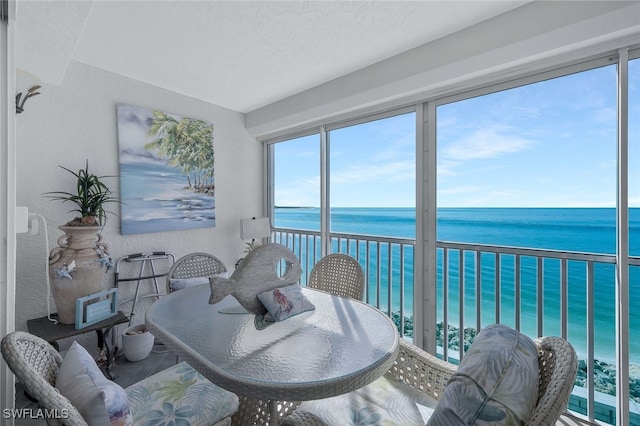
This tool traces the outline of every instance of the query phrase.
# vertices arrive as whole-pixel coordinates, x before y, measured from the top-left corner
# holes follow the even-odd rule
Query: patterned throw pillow
[[[64,357],[56,378],[56,387],[78,410],[90,426],[120,426],[131,425],[133,421],[130,411],[128,398],[124,389],[117,384],[107,379],[97,365],[95,361],[85,348],[74,341]]]
[[[525,424],[535,407],[538,396],[539,368],[537,347],[530,338],[504,325],[496,324],[483,328],[464,357],[457,371],[451,378],[428,424],[430,426],[475,425],[479,426],[496,425],[516,425]]]
[[[303,295],[299,284],[294,284],[288,286],[274,289],[258,294],[258,298],[269,312],[265,316],[265,320],[280,321],[306,311],[314,310],[315,306]]]

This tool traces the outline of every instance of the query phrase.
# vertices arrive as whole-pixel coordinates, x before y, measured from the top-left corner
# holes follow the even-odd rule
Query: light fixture
[[[40,79],[34,75],[24,70],[16,69],[16,89],[19,90],[23,88],[28,88],[16,94],[15,100],[16,106],[16,114],[22,113],[24,111],[24,107],[26,100],[41,93],[36,90],[41,89]]]
[[[251,242],[247,242],[245,252],[247,253],[261,244],[258,240],[271,236],[271,225],[268,218],[254,218],[242,219],[240,224],[241,238],[243,240],[247,240],[251,239]]]

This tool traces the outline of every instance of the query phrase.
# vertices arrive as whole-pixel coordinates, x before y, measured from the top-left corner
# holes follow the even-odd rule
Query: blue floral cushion
[[[359,425],[414,426],[424,426],[437,403],[436,400],[402,382],[388,372],[387,374],[368,385],[350,393],[334,397],[319,400],[305,401],[287,418],[283,421],[282,426],[295,425],[299,415],[311,414],[314,418],[327,425],[354,426]]]
[[[184,426],[212,425],[236,412],[239,404],[238,397],[234,394],[214,385],[187,363],[182,362],[140,381],[126,389],[133,417],[134,424],[141,426],[167,426],[171,425]]]
[[[472,345],[464,356],[457,371],[451,378],[428,424],[430,426],[451,426],[472,424],[477,426],[500,425],[516,425],[525,424],[536,405],[538,396],[539,368],[537,347],[530,338],[504,325],[494,324],[483,329],[478,335]]]
[[[284,287],[278,288],[261,293],[257,296],[261,303],[264,305],[268,312],[265,316],[265,320],[270,321],[280,321],[306,311],[314,310],[315,306],[304,296],[298,283]]]

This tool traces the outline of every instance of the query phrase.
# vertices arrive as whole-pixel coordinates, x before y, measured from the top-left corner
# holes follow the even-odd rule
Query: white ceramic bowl
[[[135,362],[146,358],[150,353],[153,347],[154,341],[154,336],[147,330],[145,324],[139,324],[141,325],[132,326],[124,330],[122,336],[122,342],[124,354],[128,361]],[[134,334],[129,334],[143,330],[145,332]]]

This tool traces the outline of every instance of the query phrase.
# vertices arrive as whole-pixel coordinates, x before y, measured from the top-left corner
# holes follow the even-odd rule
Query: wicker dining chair
[[[537,403],[532,414],[527,421],[526,426],[537,426],[554,425],[566,408],[575,382],[578,365],[578,360],[575,350],[567,340],[557,337],[542,337],[534,340],[537,347],[540,373],[540,378]]]
[[[311,288],[322,290],[335,295],[351,298],[358,300],[362,300],[364,292],[364,274],[362,268],[357,260],[350,255],[336,253],[325,256],[316,263],[311,272],[308,281],[307,286]]]
[[[184,362],[165,369],[135,383],[124,390],[127,395],[129,408],[135,421],[136,413],[144,417],[159,406],[163,407],[170,400],[170,405],[184,416],[190,416],[183,419],[191,424],[203,424],[219,426],[230,426],[231,417],[238,409],[239,400],[236,395],[215,385],[199,374],[188,364]],[[87,422],[76,406],[55,387],[57,377],[64,360],[54,347],[42,338],[23,331],[15,331],[2,338],[0,350],[7,364],[23,387],[26,393],[38,402],[42,408],[64,414],[64,419],[47,418],[48,425],[87,426]],[[194,410],[194,394],[207,394],[207,410]],[[171,389],[181,388],[182,394],[174,394],[171,399],[161,390],[166,388]]]
[[[577,369],[577,356],[572,346],[564,339],[557,337],[542,337],[534,340],[537,347],[540,375],[537,403],[525,426],[550,426],[555,424],[565,410],[574,385]],[[400,338],[398,357],[388,373],[408,385],[416,392],[422,393],[437,403],[443,394],[450,378],[457,370],[457,366],[434,356]],[[307,411],[304,403],[292,411],[283,421],[282,426],[327,426],[313,411]],[[349,398],[350,394],[343,396]]]
[[[172,285],[175,280],[181,280],[196,279],[200,278],[208,280],[208,277],[215,275],[226,273],[227,269],[223,262],[217,257],[207,253],[199,252],[195,252],[186,255],[178,259],[172,266],[167,273],[167,294],[176,291]]]
[[[177,283],[180,281],[188,286],[208,283],[210,276],[227,273],[227,269],[223,262],[215,256],[208,253],[200,252],[195,252],[186,255],[176,260],[167,273],[166,283],[167,293],[171,293],[178,290]],[[180,356],[176,354],[176,363],[180,361]]]
[[[39,403],[42,408],[49,409],[66,410],[65,424],[69,426],[87,426],[86,422],[75,406],[54,387],[58,371],[63,361],[63,357],[47,342],[40,338],[24,332],[15,332],[9,334],[2,339],[0,350],[9,367],[21,384],[28,395]],[[60,422],[56,422],[52,419],[48,419],[48,424],[63,424]]]

